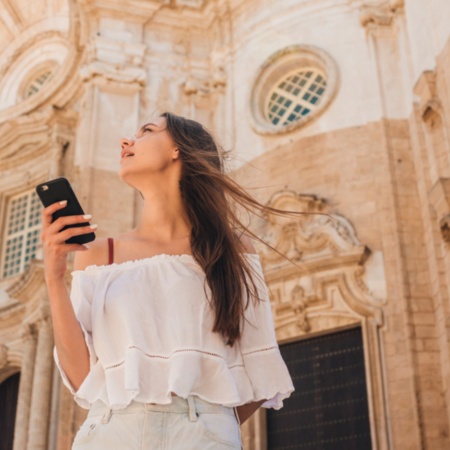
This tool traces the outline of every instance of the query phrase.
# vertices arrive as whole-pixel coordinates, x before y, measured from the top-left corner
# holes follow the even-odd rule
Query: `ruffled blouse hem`
[[[243,363],[228,367],[224,359],[194,355],[178,354],[163,362],[146,357],[141,351],[127,350],[125,361],[121,364],[104,369],[98,361],[92,368],[90,372],[74,396],[75,401],[81,407],[88,410],[95,401],[100,400],[114,409],[123,409],[133,401],[145,403],[168,404],[172,403],[171,391],[183,398],[194,395],[208,402],[229,407],[236,407],[252,402],[267,400],[261,405],[266,408],[280,409],[283,405],[283,401],[295,390],[286,366],[277,348],[260,354],[258,358],[244,357]],[[260,364],[255,364],[257,359]]]
[[[114,403],[109,405],[112,410],[117,410],[125,408],[133,401],[138,401],[144,403],[151,403],[163,405],[172,404],[172,396],[170,392],[174,392],[178,396],[187,399],[188,396],[197,396],[201,399],[210,403],[217,404],[227,407],[236,407],[253,402],[258,402],[266,399],[266,397],[273,397],[260,406],[268,409],[271,408],[278,410],[283,407],[283,401],[290,396],[294,389],[292,388],[283,393],[278,392],[274,395],[269,395],[262,398],[252,398],[245,401],[232,401],[224,399],[208,397],[199,392],[192,392],[186,393],[178,392],[175,388],[171,388],[165,396],[148,396],[143,398],[137,393],[129,398],[130,399],[123,403]],[[107,404],[107,399],[100,397],[100,396],[89,399],[84,398],[75,393],[74,395],[74,399],[77,404],[84,409],[90,409],[91,405],[98,400],[100,400]]]

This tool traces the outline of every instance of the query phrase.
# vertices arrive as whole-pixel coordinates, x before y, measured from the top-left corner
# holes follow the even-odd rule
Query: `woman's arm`
[[[244,405],[239,406],[236,408],[239,418],[240,423],[242,424],[256,412],[266,400],[261,400],[261,401],[249,403]]]
[[[81,216],[73,216],[61,217],[52,223],[52,214],[67,205],[56,203],[44,209],[42,214],[43,220],[41,239],[43,243],[45,276],[51,313],[55,345],[59,362],[73,388],[77,390],[87,375],[90,369],[89,353],[81,327],[76,317],[64,278],[67,267],[67,254],[71,251],[77,251],[76,255],[90,253],[84,246],[77,244],[66,244],[65,241],[72,236],[93,232],[88,226],[84,227],[69,228],[62,231],[65,225],[77,223],[85,223],[86,219]],[[89,258],[85,256],[81,259],[85,260]]]

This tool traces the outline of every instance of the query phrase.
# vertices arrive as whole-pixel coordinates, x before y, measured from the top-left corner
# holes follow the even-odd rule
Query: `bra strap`
[[[114,261],[114,243],[113,238],[109,237],[108,240],[108,264],[112,264]]]

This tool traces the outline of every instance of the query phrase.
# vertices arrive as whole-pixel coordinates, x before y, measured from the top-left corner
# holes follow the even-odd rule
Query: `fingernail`
[[[99,226],[97,224],[93,224],[91,225],[90,226],[91,229],[95,229]]]
[[[91,247],[87,244],[82,244],[85,248],[89,249]]]
[[[83,218],[86,219],[91,219],[92,217],[92,215],[91,214],[90,214],[83,215]]]
[[[60,201],[59,204],[62,205],[67,204],[67,200],[62,200],[64,201]]]

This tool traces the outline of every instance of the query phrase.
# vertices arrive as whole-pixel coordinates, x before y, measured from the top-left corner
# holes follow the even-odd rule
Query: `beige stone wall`
[[[278,339],[282,343],[357,325],[363,329],[373,449],[448,449],[450,420],[449,294],[450,284],[450,70],[449,1],[443,0],[335,1],[288,0],[281,5],[268,0],[169,1],[124,2],[119,9],[115,2],[41,2],[32,19],[24,12],[25,2],[3,0],[9,5],[0,23],[0,132],[3,144],[0,153],[0,228],[5,227],[7,199],[49,178],[63,175],[70,179],[86,211],[95,215],[99,236],[115,236],[135,225],[141,205],[139,195],[118,180],[119,137],[130,134],[148,117],[168,109],[202,121],[215,132],[230,154],[234,177],[262,203],[309,212],[325,211],[335,217],[335,222],[318,217],[286,223],[265,222],[255,217],[251,228],[294,258],[299,251],[303,271],[285,264],[263,245],[258,246],[271,292]],[[0,380],[20,369],[21,375],[14,450],[42,448],[67,450],[86,412],[77,407],[56,373],[51,354],[52,340],[40,251],[26,272],[0,281]],[[288,46],[312,45],[328,53],[337,66],[338,91],[328,107],[310,123],[287,134],[268,135],[256,132],[249,117],[252,89],[256,74],[269,56]],[[51,51],[61,68],[50,85],[27,100],[11,104],[12,93],[20,90],[27,73]],[[263,410],[243,426],[245,449],[266,449]],[[307,230],[323,244],[320,249],[301,238]],[[39,57],[30,50],[41,43],[46,50]]]

